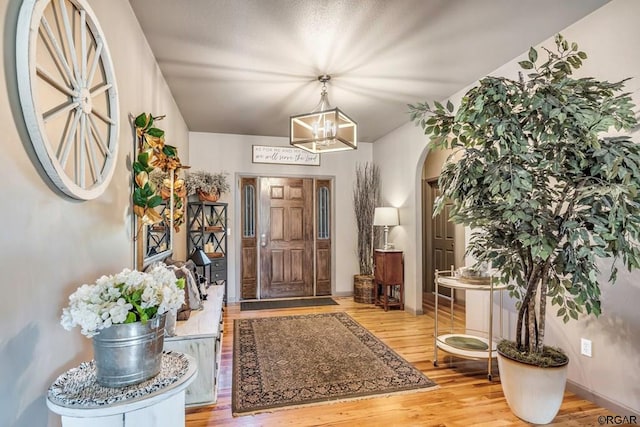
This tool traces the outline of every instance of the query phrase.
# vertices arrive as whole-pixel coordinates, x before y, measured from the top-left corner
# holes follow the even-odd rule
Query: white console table
[[[47,405],[52,412],[61,415],[63,427],[172,427],[185,425],[185,389],[195,379],[197,371],[196,362],[191,356],[178,353],[164,353],[162,370],[157,376],[142,383],[121,388],[111,388],[100,386],[95,379],[95,367],[93,362],[87,362],[62,374],[48,390]]]
[[[186,389],[185,402],[187,406],[200,406],[215,403],[217,399],[217,389],[221,356],[223,329],[223,315],[224,285],[212,285],[207,290],[208,297],[204,302],[202,310],[192,310],[189,319],[177,322],[175,336],[165,337],[164,344],[164,349],[189,354],[196,359],[199,374],[196,380]]]

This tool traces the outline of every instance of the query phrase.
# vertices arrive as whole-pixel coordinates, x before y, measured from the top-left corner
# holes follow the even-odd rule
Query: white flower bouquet
[[[180,308],[185,300],[183,289],[185,285],[184,278],[177,279],[174,272],[160,263],[148,273],[126,269],[119,273],[114,275],[100,277],[94,285],[82,284],[69,298],[69,306],[63,309],[61,324],[65,329],[70,330],[76,326],[80,326],[82,334],[88,337],[93,337],[102,329],[107,328],[114,324],[131,323],[139,321],[144,323],[155,316],[159,316],[170,310]]]

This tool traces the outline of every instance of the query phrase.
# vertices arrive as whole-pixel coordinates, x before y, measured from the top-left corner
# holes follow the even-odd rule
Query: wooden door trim
[[[328,296],[332,295],[333,289],[333,267],[334,263],[333,258],[334,214],[333,205],[333,181],[330,179],[315,179],[314,182],[314,284],[314,296]],[[328,228],[320,230],[320,221],[318,217],[320,212],[320,191],[324,188],[328,189]],[[327,238],[319,235],[321,231],[328,232]]]
[[[258,221],[258,202],[257,198],[259,194],[258,178],[241,176],[239,180],[240,188],[240,218],[239,237],[240,265],[239,272],[240,300],[257,299],[259,290],[257,285],[258,281],[259,268]],[[246,220],[253,221],[252,226],[253,236],[249,236],[245,235],[245,229],[248,225]],[[251,219],[245,216],[248,197],[253,205],[251,212]],[[253,194],[247,194],[244,189],[249,186],[253,187]]]
[[[422,215],[424,247],[423,256],[425,267],[423,274],[424,285],[422,290],[423,298],[423,304],[427,301],[432,301],[434,296],[434,292],[428,288],[429,281],[432,280],[429,276],[433,270],[433,262],[432,258],[433,244],[432,240],[433,236],[433,228],[431,225],[431,219],[433,210],[432,195],[432,189],[431,184],[435,181],[437,182],[438,178],[434,178],[430,179],[422,179],[423,205],[423,213]]]
[[[241,184],[243,179],[256,179],[257,198],[260,197],[261,180],[270,178],[299,179],[311,179],[313,187],[312,205],[313,243],[312,251],[313,273],[312,283],[313,287],[313,296],[318,295],[318,266],[317,205],[317,188],[320,182],[329,187],[329,231],[330,235],[329,254],[326,262],[330,264],[326,273],[328,276],[327,293],[323,294],[329,296],[335,292],[335,247],[334,243],[335,229],[335,197],[334,192],[335,176],[325,175],[290,175],[286,174],[268,175],[247,173],[243,174],[237,174],[240,189],[238,193],[237,204],[240,208],[235,216],[238,222],[238,241],[242,241],[242,221],[243,217],[242,202],[242,188]],[[259,279],[262,272],[261,257],[260,235],[263,228],[261,217],[262,202],[257,200],[256,207],[257,211],[256,230],[256,244],[257,270],[256,274]],[[242,248],[238,247],[236,254],[238,261],[237,274],[240,279],[236,287],[239,300],[249,300],[242,297]],[[265,299],[261,293],[261,285],[258,278],[256,286],[256,294],[250,299]]]

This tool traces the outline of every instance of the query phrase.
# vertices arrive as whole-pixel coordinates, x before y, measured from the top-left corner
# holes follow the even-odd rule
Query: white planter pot
[[[548,368],[542,368],[518,362],[505,357],[498,353],[498,364],[502,389],[511,411],[517,416],[525,421],[535,424],[548,424],[554,419],[562,403],[566,382],[568,366]]]

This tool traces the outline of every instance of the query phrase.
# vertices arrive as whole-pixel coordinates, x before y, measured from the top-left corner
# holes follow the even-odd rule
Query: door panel
[[[300,250],[293,250],[290,252],[291,260],[291,266],[290,270],[291,274],[290,280],[294,282],[302,281],[304,279],[303,275],[305,270],[304,265],[304,252]]]
[[[260,258],[261,271],[260,278],[260,293],[262,298],[313,296],[314,261],[313,256],[313,180],[309,178],[262,178],[261,183],[261,224],[263,229],[270,230],[261,243]]]
[[[425,190],[423,193],[427,198],[425,216],[431,217],[431,221],[424,221],[427,225],[427,231],[425,234],[428,241],[426,247],[426,273],[424,277],[426,284],[425,294],[432,294],[435,290],[434,279],[435,269],[442,270],[449,270],[455,263],[455,252],[454,248],[455,236],[455,225],[448,220],[451,209],[451,204],[446,204],[441,212],[434,217],[432,216],[433,208],[436,198],[440,195],[437,180],[432,181],[425,181]],[[440,287],[439,294],[447,297],[451,297],[451,289]],[[425,295],[425,299],[431,299],[431,295]]]
[[[299,241],[304,239],[303,230],[304,213],[302,208],[291,208],[289,212],[291,216],[288,229],[289,231],[289,237],[290,241]]]
[[[284,220],[284,208],[271,208],[270,215],[271,220],[269,224],[270,232],[270,237],[272,241],[281,241],[285,239]]]

